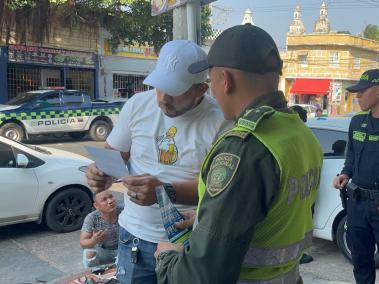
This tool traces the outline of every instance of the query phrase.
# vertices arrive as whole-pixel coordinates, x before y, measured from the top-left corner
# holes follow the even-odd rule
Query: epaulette
[[[227,133],[226,132],[225,138],[230,137],[237,137],[243,140],[248,136],[249,136],[249,132],[244,131],[232,130]]]
[[[243,117],[239,118],[237,124],[238,126],[246,128],[252,131],[254,131],[261,120],[266,117],[267,118],[272,115],[275,111],[272,107],[268,106],[262,106],[255,109],[251,109],[247,110],[243,116]]]
[[[370,113],[370,111],[359,111],[361,112],[357,112],[354,116],[361,115],[365,115]]]

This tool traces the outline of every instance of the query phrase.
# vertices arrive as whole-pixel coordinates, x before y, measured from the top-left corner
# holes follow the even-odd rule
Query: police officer
[[[212,92],[219,104],[226,119],[236,119],[235,126],[217,139],[203,163],[199,180],[199,196],[198,221],[190,239],[190,246],[185,249],[169,243],[159,243],[156,254],[158,261],[158,283],[232,283],[250,281],[269,283],[300,283],[298,264],[304,248],[310,245],[312,237],[312,220],[311,207],[316,197],[323,157],[320,145],[296,113],[288,108],[283,93],[278,91],[278,82],[282,67],[277,47],[269,34],[256,26],[246,25],[239,25],[226,30],[216,39],[209,52],[207,60],[192,64],[189,71],[195,73],[209,68]]]
[[[375,244],[379,244],[379,69],[374,69],[363,72],[358,84],[348,87],[347,90],[357,94],[358,103],[363,111],[352,118],[349,129],[349,133],[348,148],[344,167],[340,174],[333,181],[333,186],[338,189],[343,189],[347,184],[347,225],[348,229],[347,233],[348,243],[351,249],[354,268],[354,275],[357,283],[367,284],[375,283],[375,263],[374,258]]]

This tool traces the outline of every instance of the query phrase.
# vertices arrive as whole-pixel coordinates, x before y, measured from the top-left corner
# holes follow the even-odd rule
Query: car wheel
[[[6,123],[5,125],[1,127],[0,132],[1,135],[8,138],[16,141],[21,142],[24,140],[25,136],[24,130],[23,130],[21,126],[16,123]]]
[[[93,140],[98,141],[104,141],[107,137],[109,134],[111,130],[111,126],[107,122],[102,120],[98,120],[93,123],[90,129],[90,136]]]
[[[46,207],[45,214],[45,222],[48,227],[52,230],[56,232],[69,232],[80,229],[85,218],[87,214],[91,212],[92,208],[92,201],[88,194],[79,188],[72,187],[63,190],[55,194],[49,201]]]
[[[84,132],[70,132],[68,133],[71,138],[77,140],[84,138],[84,136],[87,134]]]
[[[348,259],[352,263],[352,259],[351,250],[348,245],[346,236],[347,236],[346,216],[344,216],[340,221],[337,228],[337,232],[336,237],[337,245],[340,250],[347,260]],[[375,265],[378,269],[379,267],[379,258],[378,247],[376,248],[375,259]]]

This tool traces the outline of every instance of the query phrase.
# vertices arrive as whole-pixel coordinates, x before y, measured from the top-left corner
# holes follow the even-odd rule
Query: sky
[[[289,26],[293,19],[293,15],[296,5],[300,5],[301,11],[301,18],[305,27],[305,33],[311,33],[315,22],[318,18],[322,0],[219,0],[212,3],[213,7],[213,11],[212,24],[214,28],[224,29],[241,23],[243,18],[244,11],[248,8],[252,9],[254,23],[271,34],[280,49],[285,49],[285,44],[286,36]],[[367,24],[373,24],[379,26],[379,0],[325,0],[328,10],[328,16],[332,31],[350,31],[353,36],[363,31]]]

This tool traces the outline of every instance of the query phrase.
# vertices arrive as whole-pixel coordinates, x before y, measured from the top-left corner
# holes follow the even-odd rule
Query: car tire
[[[346,235],[347,237],[347,231],[346,220],[346,216],[344,216],[340,221],[337,228],[336,238],[337,244],[338,247],[346,259],[347,259],[351,262],[352,262],[352,258],[351,251],[348,245]],[[378,250],[377,248],[375,255],[375,264],[376,268],[379,268],[379,255]]]
[[[86,133],[84,132],[70,132],[68,133],[71,138],[77,140],[79,140],[85,137]]]
[[[90,132],[90,136],[93,140],[98,141],[102,141],[106,140],[106,139],[109,134],[111,130],[111,127],[109,123],[103,120],[97,120],[91,125]]]
[[[0,131],[0,135],[8,138],[15,141],[20,142],[24,141],[25,137],[25,135],[24,131],[22,127],[16,123],[7,123],[1,127]]]
[[[45,222],[48,227],[52,230],[59,233],[75,231],[81,228],[83,222],[85,217],[91,212],[92,208],[92,201],[89,195],[83,190],[79,188],[75,187],[70,187],[72,188],[67,188],[55,194],[48,202],[46,206],[45,215]]]

